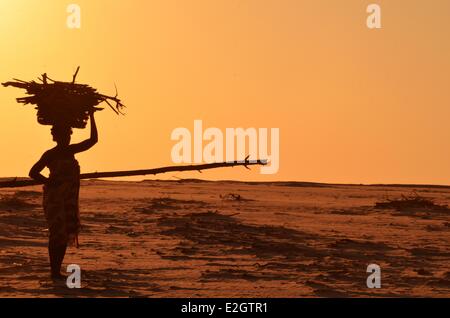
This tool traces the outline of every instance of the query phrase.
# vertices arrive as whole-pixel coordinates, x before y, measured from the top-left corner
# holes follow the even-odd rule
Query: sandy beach
[[[408,211],[377,207],[375,203],[409,194],[415,190],[420,196],[432,198],[440,205],[450,204],[450,187],[412,187],[337,185],[298,183],[209,182],[197,180],[124,182],[87,180],[82,182],[80,197],[81,218],[83,226],[80,236],[80,249],[70,248],[63,265],[78,264],[82,271],[82,289],[74,289],[52,285],[48,275],[47,228],[41,205],[42,191],[40,186],[0,190],[0,297],[298,297],[402,297],[407,296],[450,297],[450,214],[445,210],[415,209]],[[381,268],[381,289],[369,289],[366,285],[368,264],[378,264]]]

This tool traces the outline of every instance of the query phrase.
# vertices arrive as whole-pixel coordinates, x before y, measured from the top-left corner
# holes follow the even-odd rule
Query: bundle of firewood
[[[79,70],[79,67],[73,77],[72,82],[67,82],[55,81],[43,74],[39,83],[34,81],[29,82],[15,79],[12,81],[1,84],[6,87],[10,86],[25,89],[28,96],[17,98],[17,101],[25,105],[29,104],[36,105],[38,122],[43,125],[63,125],[75,128],[85,128],[90,113],[103,109],[96,106],[103,102],[107,103],[110,108],[117,114],[122,114],[121,110],[125,107],[117,96],[117,90],[114,97],[108,96],[98,93],[96,89],[84,84],[76,84],[75,80]],[[114,107],[111,102],[115,103]]]

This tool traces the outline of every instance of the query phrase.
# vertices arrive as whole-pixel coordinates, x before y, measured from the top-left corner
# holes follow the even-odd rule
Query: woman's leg
[[[55,217],[49,227],[49,251],[51,274],[51,278],[56,279],[65,278],[61,273],[61,266],[63,262],[66,251],[68,239],[65,232],[65,228],[63,220],[61,217]]]
[[[48,248],[49,252],[50,262],[51,273],[51,277],[55,279],[64,278],[65,278],[65,276],[61,274],[61,266],[63,262],[67,247],[67,244],[59,242],[54,240],[50,240]]]
[[[50,261],[51,277],[54,279],[63,278],[60,272],[62,263],[65,253],[67,239],[65,233],[64,207],[61,193],[59,192],[57,188],[44,186],[44,192],[43,205],[46,218],[48,223],[49,235],[49,239],[48,250]]]

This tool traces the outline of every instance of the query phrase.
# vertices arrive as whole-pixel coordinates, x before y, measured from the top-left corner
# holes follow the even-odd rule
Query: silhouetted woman
[[[53,138],[57,145],[43,154],[41,158],[31,169],[29,175],[31,178],[44,183],[44,187],[43,206],[49,230],[49,243],[48,248],[50,260],[51,276],[53,280],[63,279],[66,277],[61,274],[61,267],[66,251],[67,246],[72,244],[78,247],[78,235],[80,227],[79,211],[78,204],[80,180],[79,181],[80,167],[74,155],[89,149],[97,143],[98,137],[96,125],[93,113],[90,113],[90,119],[91,135],[89,139],[77,144],[70,144],[72,130],[69,126],[54,125],[51,130]],[[50,173],[48,178],[42,175],[41,172],[45,167],[49,167]]]

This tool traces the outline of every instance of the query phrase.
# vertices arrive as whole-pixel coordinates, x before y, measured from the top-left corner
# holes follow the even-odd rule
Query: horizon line
[[[433,188],[450,188],[450,184],[413,183],[356,183],[324,182],[308,181],[286,180],[261,181],[249,180],[218,179],[208,180],[209,179],[191,178],[178,178],[177,180],[163,179],[148,179],[144,178],[140,180],[120,180],[113,178],[98,178],[96,179],[85,179],[81,181],[97,181],[120,182],[136,182],[134,183],[155,181],[162,182],[222,182],[239,183],[262,184],[282,184],[287,185],[291,184],[293,186],[298,185],[309,186],[374,186],[397,187],[410,187]],[[0,182],[16,180],[28,180],[31,178],[25,177],[0,177]]]

